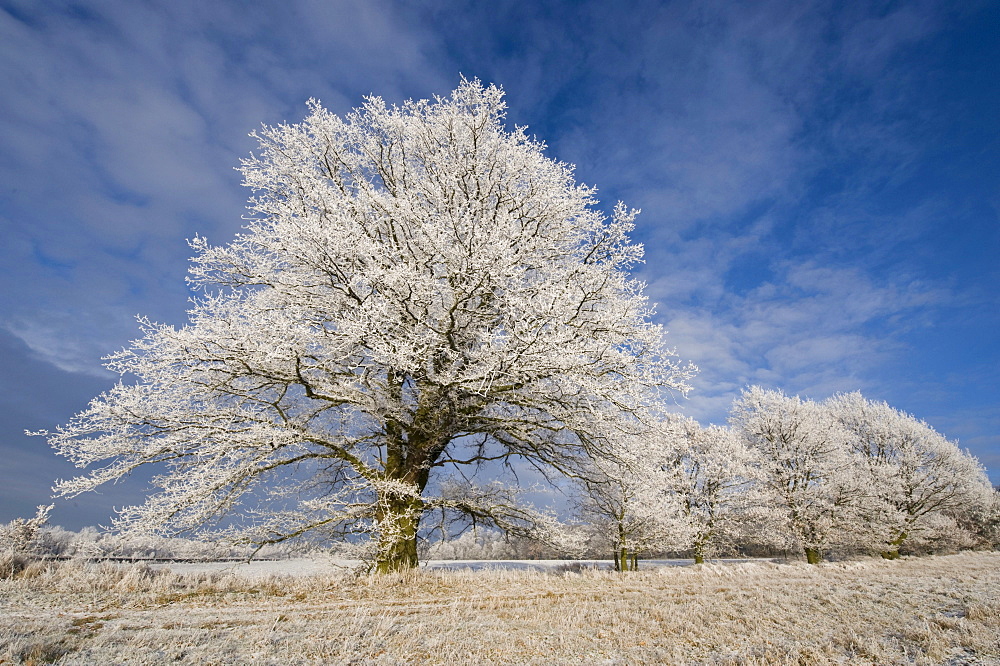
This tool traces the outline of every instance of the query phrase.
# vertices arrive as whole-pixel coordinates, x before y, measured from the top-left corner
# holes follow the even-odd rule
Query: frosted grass
[[[259,664],[629,664],[650,663],[769,664],[1000,664],[1000,553],[965,554],[886,561],[874,559],[816,565],[751,562],[659,567],[624,575],[587,569],[567,572],[518,569],[432,569],[382,577],[356,576],[345,569],[291,576],[259,571],[253,577],[225,571],[188,572],[78,563],[32,565],[15,579],[0,581],[0,663]]]

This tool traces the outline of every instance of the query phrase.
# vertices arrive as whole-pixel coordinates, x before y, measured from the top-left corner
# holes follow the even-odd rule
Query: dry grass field
[[[403,576],[374,578],[342,574],[253,578],[224,573],[182,574],[116,565],[36,564],[12,579],[0,580],[0,663],[125,664],[731,664],[1000,664],[1000,552],[893,560],[866,560],[819,565],[755,563],[669,567],[622,575],[610,572],[420,571]]]

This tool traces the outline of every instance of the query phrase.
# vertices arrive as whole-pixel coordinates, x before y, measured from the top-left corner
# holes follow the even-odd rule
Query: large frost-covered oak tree
[[[144,505],[124,509],[116,525],[125,531],[214,530],[249,542],[270,543],[308,534],[369,536],[376,569],[388,571],[415,566],[421,517],[431,509],[458,511],[506,527],[530,528],[533,514],[522,506],[498,505],[496,488],[445,482],[454,470],[486,461],[521,459],[541,469],[573,473],[589,458],[612,452],[623,434],[635,435],[658,409],[664,390],[684,392],[692,370],[665,347],[641,288],[626,272],[643,254],[628,238],[636,212],[618,204],[610,219],[597,210],[592,188],[575,183],[571,167],[546,157],[543,144],[506,125],[502,90],[465,79],[450,96],[389,107],[376,97],[342,119],[313,102],[303,123],[265,128],[257,134],[261,151],[242,165],[246,185],[254,189],[247,229],[228,245],[215,247],[197,237],[190,281],[201,290],[182,328],[142,321],[145,336],[109,359],[108,367],[137,381],[117,385],[49,437],[56,450],[91,472],[57,484],[59,495],[74,495],[122,477],[147,462],[165,465]]]

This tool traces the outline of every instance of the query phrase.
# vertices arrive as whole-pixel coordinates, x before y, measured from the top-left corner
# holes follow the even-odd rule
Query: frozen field
[[[153,564],[151,568],[158,570],[167,570],[180,574],[227,573],[254,579],[275,575],[299,577],[303,576],[326,575],[351,571],[360,565],[359,561],[317,557],[274,561],[230,562],[186,562]],[[578,561],[556,560],[431,560],[421,565],[423,570],[469,570],[478,571],[501,570],[514,570],[544,572],[562,572],[569,568],[590,568],[610,570],[613,566],[612,560],[582,560]],[[640,567],[652,569],[665,566],[685,566],[693,563],[689,558],[669,560],[643,560]],[[723,563],[740,563],[748,560],[718,560]]]
[[[1000,664],[1000,552],[896,560],[867,560],[819,565],[743,562],[688,566],[660,566],[626,576],[604,571],[567,572],[526,569],[427,569],[402,576],[375,578],[334,571],[321,561],[260,563],[247,570],[182,572],[188,565],[157,571],[142,567],[67,564],[32,567],[16,579],[0,581],[0,663],[131,664],[795,664]]]

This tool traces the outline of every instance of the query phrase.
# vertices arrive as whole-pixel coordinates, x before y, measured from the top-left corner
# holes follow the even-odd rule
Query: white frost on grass
[[[360,565],[360,561],[344,559],[316,557],[275,560],[229,561],[205,562],[171,562],[152,564],[151,568],[155,570],[168,570],[173,573],[183,575],[193,575],[217,573],[223,573],[254,580],[274,576],[289,576],[296,577],[330,575],[355,569]]]
[[[612,570],[614,566],[612,560],[568,560],[558,559],[556,560],[431,560],[424,564],[424,568],[434,570],[470,570],[474,571],[501,570],[536,571],[548,573],[583,569]],[[693,565],[693,559],[661,559],[659,560],[640,560],[640,569],[652,569]],[[746,560],[718,560],[728,562],[741,562]]]
[[[443,664],[696,663],[761,665],[802,664],[1000,664],[1000,553],[985,552],[887,561],[873,559],[815,565],[758,561],[681,566],[652,566],[634,573],[523,569],[471,570],[466,562],[446,562],[447,569],[426,569],[381,577],[338,574],[280,575],[329,564],[320,558],[293,566],[286,562],[257,563],[253,578],[222,571],[183,574],[141,566],[41,562],[13,578],[0,580],[0,663],[127,664]]]
[[[271,576],[288,576],[297,577],[333,574],[358,569],[362,563],[358,560],[317,557],[280,560],[255,560],[248,562],[221,561],[217,562],[181,562],[159,563],[150,566],[156,570],[165,569],[177,574],[189,574],[224,573],[254,579]],[[422,563],[420,568],[435,571],[448,570],[452,571],[463,570],[479,571],[498,570],[529,571],[548,573],[585,569],[611,570],[614,563],[610,560],[573,560],[551,559],[547,560],[430,560]],[[689,566],[694,562],[690,559],[659,559],[655,560],[640,560],[640,569]],[[718,559],[705,566],[718,565],[722,566],[751,561],[747,559]]]

